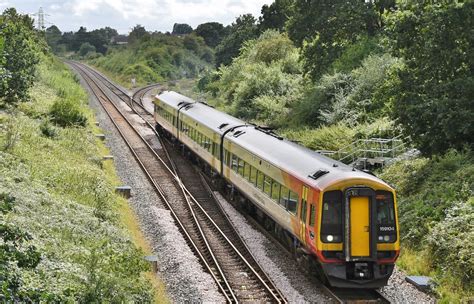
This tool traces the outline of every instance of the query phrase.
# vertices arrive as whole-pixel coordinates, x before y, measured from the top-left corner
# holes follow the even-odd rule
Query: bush
[[[436,157],[431,160],[419,159],[399,162],[385,169],[380,177],[395,186],[398,191],[401,232],[402,240],[408,245],[417,248],[426,243],[425,239],[430,233],[431,228],[437,223],[443,221],[446,216],[445,212],[453,207],[459,201],[468,201],[473,194],[474,184],[474,157],[471,151],[459,152],[453,150],[440,157]]]
[[[474,196],[467,201],[461,201],[453,203],[452,207],[446,210],[444,219],[433,226],[427,238],[429,248],[435,263],[440,266],[441,271],[450,275],[458,279],[464,289],[473,289],[474,277],[474,203]]]
[[[78,106],[78,102],[70,98],[65,99],[61,98],[54,102],[51,108],[50,113],[52,122],[62,127],[69,127],[74,126],[83,127],[87,124],[87,119],[81,111]]]
[[[331,74],[324,74],[315,86],[308,86],[305,92],[305,96],[300,102],[296,103],[293,109],[294,119],[294,123],[303,123],[309,126],[319,126],[323,124],[331,125],[341,122],[354,126],[360,123],[370,122],[381,117],[386,116],[390,113],[390,100],[386,98],[382,89],[385,82],[389,77],[391,69],[398,64],[399,61],[387,54],[371,55],[364,59],[360,67],[348,73],[342,73],[338,72]]]
[[[56,129],[51,123],[49,120],[44,120],[40,125],[40,130],[41,132],[45,137],[54,138],[58,135],[58,133]]]
[[[88,42],[81,44],[79,51],[79,55],[84,57],[88,54],[91,53],[95,53],[96,49],[93,45]]]
[[[292,104],[301,97],[303,79],[301,73],[297,50],[287,36],[276,31],[269,30],[265,32],[257,39],[246,42],[239,57],[235,58],[231,65],[220,68],[218,72],[207,76],[199,83],[200,87],[217,96],[223,101],[233,114],[244,119],[254,121],[275,127],[286,123],[286,119],[282,119],[287,115]]]
[[[345,49],[339,58],[334,61],[332,65],[333,69],[338,72],[348,73],[357,68],[361,65],[362,61],[367,57],[372,54],[381,53],[382,51],[378,37],[369,37],[367,36],[352,44]]]

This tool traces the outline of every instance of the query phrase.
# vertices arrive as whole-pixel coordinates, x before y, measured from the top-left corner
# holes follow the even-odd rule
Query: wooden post
[[[132,187],[124,185],[126,186],[122,186],[116,187],[115,192],[119,194],[128,199],[129,198],[131,197],[131,188]]]
[[[152,267],[152,271],[153,273],[157,273],[158,269],[158,257],[154,255],[150,255],[152,256],[145,256],[145,260],[149,262],[151,262],[150,263]]]

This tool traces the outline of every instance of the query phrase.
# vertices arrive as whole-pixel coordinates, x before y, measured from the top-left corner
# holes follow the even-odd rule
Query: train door
[[[302,190],[301,202],[300,207],[300,240],[304,243],[302,244],[306,245],[306,228],[308,200],[308,190],[309,190],[307,186],[303,185]]]
[[[308,242],[309,241],[310,242],[312,247],[316,247],[315,238],[316,234],[315,233],[316,213],[316,208],[315,201],[313,201],[309,200],[308,205],[309,203],[308,213],[307,226],[309,238]]]
[[[369,208],[369,197],[363,196],[356,196],[350,198],[350,231],[351,239],[350,243],[351,251],[351,255],[354,257],[367,257],[370,255],[370,251]]]
[[[375,201],[375,194],[371,189],[363,188],[352,189],[347,192],[346,201],[346,228],[348,233],[346,235],[346,243],[349,248],[346,248],[346,253],[350,259],[355,260],[368,258],[376,254],[376,246],[372,237],[375,233],[373,225],[371,225],[371,220],[375,205],[370,202]]]

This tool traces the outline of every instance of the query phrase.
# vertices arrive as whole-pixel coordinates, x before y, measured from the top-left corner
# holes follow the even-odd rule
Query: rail
[[[194,196],[186,187],[177,173],[176,167],[172,162],[171,158],[166,161],[161,157],[157,153],[139,133],[133,125],[114,103],[114,102],[108,99],[107,95],[92,79],[87,73],[94,74],[92,70],[75,63],[70,63],[83,75],[86,81],[100,102],[126,142],[162,198],[165,202],[187,237],[212,276],[225,296],[228,302],[239,302],[239,296],[234,290],[233,282],[228,281],[224,272],[216,258],[204,232],[205,226],[209,225],[226,241],[228,245],[244,264],[266,291],[267,298],[280,303],[286,301],[281,294],[261,270],[255,271],[255,261],[253,267],[227,237],[207,213]],[[152,154],[161,163],[183,193],[184,199],[187,203],[187,208],[197,226],[203,243],[205,243],[207,249],[205,253],[200,253],[202,250],[188,231],[185,224],[179,219],[184,217],[174,207],[169,201],[166,194],[157,183],[155,177],[151,174],[134,149],[131,143],[127,140],[127,136],[119,129],[125,125],[119,127],[116,120],[129,124],[125,128],[133,129],[135,135],[141,138],[148,148],[148,152]],[[109,112],[115,108],[116,116],[120,114],[123,118],[119,119]],[[121,99],[125,101],[129,99],[126,94],[119,94],[126,97]],[[103,78],[105,83],[106,78],[97,73],[96,75]],[[106,81],[110,84],[113,85],[110,81]],[[108,101],[110,104],[103,104]],[[152,125],[149,126],[155,131]],[[101,91],[101,95],[96,93]],[[151,115],[147,111],[146,115]],[[207,221],[205,224],[203,218]],[[258,292],[262,289],[256,289]],[[139,106],[144,110],[143,106]],[[213,265],[209,265],[211,261]],[[116,89],[121,90],[115,86]]]

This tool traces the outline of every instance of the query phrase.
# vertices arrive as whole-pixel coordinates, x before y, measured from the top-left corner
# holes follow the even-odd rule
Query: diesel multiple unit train
[[[271,228],[299,258],[321,275],[332,287],[375,288],[386,285],[399,253],[399,235],[395,191],[383,181],[370,174],[355,169],[280,137],[267,129],[243,121],[213,108],[172,91],[165,91],[154,99],[154,117],[159,129],[180,142],[190,152],[204,163],[231,188],[238,194],[240,203],[250,205],[263,220],[264,226]]]

